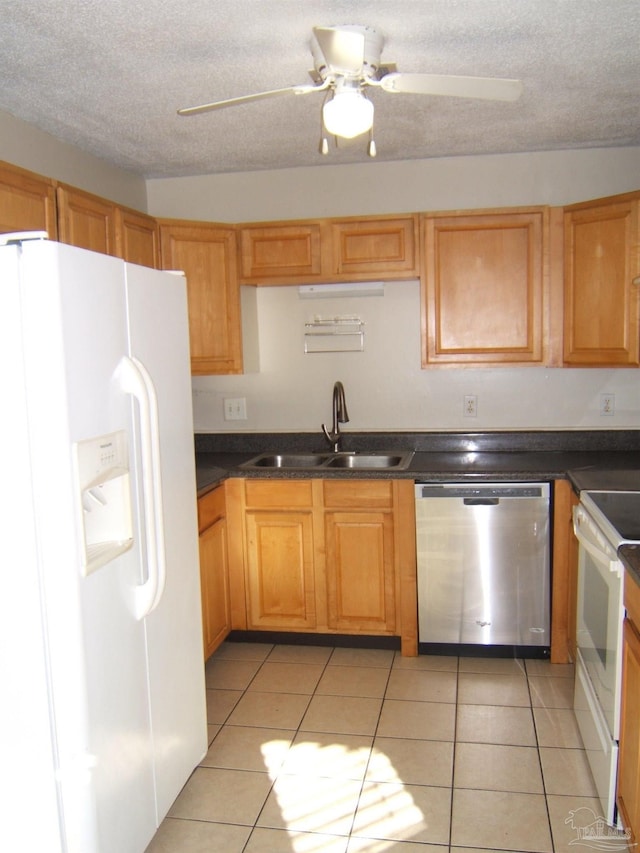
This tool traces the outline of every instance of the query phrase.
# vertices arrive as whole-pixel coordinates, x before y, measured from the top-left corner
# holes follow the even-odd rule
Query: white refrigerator
[[[0,246],[0,351],[2,358],[0,426],[3,461],[0,482],[0,519],[3,557],[0,602],[0,773],[3,816],[0,826],[0,848],[18,853],[37,850],[46,853],[142,853],[207,747],[186,290],[184,276],[149,269],[44,239],[18,238]]]

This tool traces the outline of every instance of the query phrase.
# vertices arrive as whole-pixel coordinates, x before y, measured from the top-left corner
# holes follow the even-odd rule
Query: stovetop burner
[[[640,542],[640,492],[603,492],[587,491],[586,496],[602,514],[618,536],[618,541],[613,543],[616,547],[624,541]],[[588,506],[586,500],[584,505]]]

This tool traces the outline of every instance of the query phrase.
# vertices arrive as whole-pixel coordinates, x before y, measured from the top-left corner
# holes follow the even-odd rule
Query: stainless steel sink
[[[401,469],[407,467],[413,455],[413,452],[403,453],[388,453],[384,452],[376,453],[357,453],[339,453],[327,461],[326,467],[335,468],[362,469]]]
[[[403,470],[407,468],[414,454],[413,451],[356,451],[354,452],[320,453],[293,453],[279,454],[269,453],[261,454],[240,465],[241,469],[305,469],[309,470],[321,468],[330,469],[385,470]]]
[[[327,460],[329,454],[316,454],[290,453],[288,454],[263,454],[241,465],[242,468],[314,468],[319,466]]]

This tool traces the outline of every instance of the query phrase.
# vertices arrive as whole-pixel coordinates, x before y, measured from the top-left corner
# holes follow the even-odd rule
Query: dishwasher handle
[[[467,506],[494,506],[499,505],[501,499],[497,498],[463,498],[463,504]]]

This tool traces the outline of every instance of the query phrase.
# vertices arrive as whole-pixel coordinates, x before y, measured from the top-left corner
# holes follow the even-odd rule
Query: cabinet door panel
[[[116,206],[105,200],[71,187],[59,186],[57,190],[58,218],[58,231],[60,241],[79,247],[106,254],[116,255]]]
[[[224,518],[220,518],[199,536],[200,556],[204,654],[205,660],[210,656],[230,632],[230,612],[227,559],[226,524]]]
[[[248,628],[260,628],[308,629],[316,627],[314,573],[314,548],[312,518],[311,512],[248,512],[246,518],[247,552]]]
[[[35,230],[46,231],[50,239],[57,239],[55,188],[49,180],[5,164],[0,164],[0,233]]]
[[[565,309],[564,360],[567,365],[636,365],[640,363],[638,320],[638,289],[631,281],[640,272],[637,248],[639,237],[638,201],[629,201],[568,211],[565,215]]]
[[[164,223],[160,226],[162,263],[164,269],[184,270],[187,283],[192,374],[242,373],[239,293],[235,271],[235,235],[233,230],[208,226],[186,225]]]
[[[341,631],[372,633],[394,633],[395,627],[394,557],[393,546],[393,522],[391,513],[373,512],[328,512],[326,516],[326,552],[328,612],[328,627]]]
[[[622,815],[624,827],[631,830],[635,842],[640,831],[640,707],[640,637],[629,619],[624,619],[623,676],[620,743],[618,779],[617,802]]]
[[[374,218],[357,221],[338,221],[332,223],[331,230],[333,257],[333,267],[332,272],[341,277],[379,275],[389,278],[416,274],[416,220],[413,216],[400,219],[379,220]]]
[[[126,261],[154,268],[158,268],[160,264],[160,249],[159,226],[154,218],[135,211],[117,208],[116,213],[116,222],[117,254]]]
[[[301,280],[321,274],[321,229],[319,224],[299,224],[294,225],[251,227],[243,228],[240,234],[241,279],[251,282],[262,281],[285,281],[294,278]]]
[[[544,330],[543,325],[543,212],[495,214],[428,218],[426,222],[426,272],[423,299],[423,365],[431,363],[541,363],[543,359]]]

